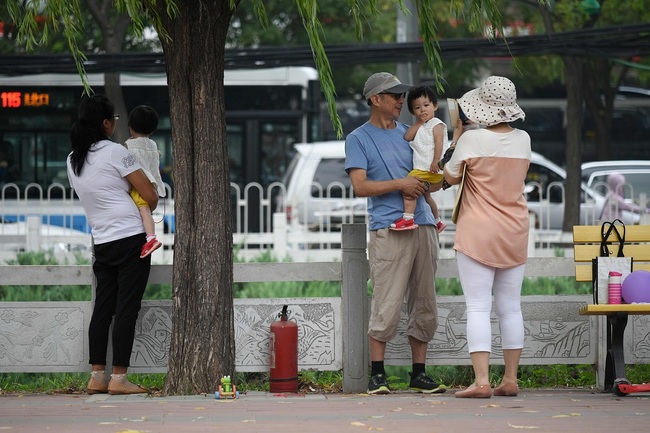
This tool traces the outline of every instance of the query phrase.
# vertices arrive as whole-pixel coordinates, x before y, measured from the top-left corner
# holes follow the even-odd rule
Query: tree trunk
[[[90,12],[94,20],[101,30],[103,41],[103,46],[106,53],[110,54],[121,53],[123,44],[131,21],[130,16],[125,12],[120,13],[114,9],[113,0],[85,0],[85,4]],[[119,72],[108,72],[104,74],[105,78],[104,94],[115,104],[115,113],[120,115],[120,120],[117,124],[116,129],[112,137],[114,141],[122,144],[129,138],[128,119],[128,114],[121,87]]]
[[[627,73],[628,67],[614,68],[614,64],[607,59],[587,59],[589,67],[583,71],[584,75],[583,85],[586,108],[593,120],[593,137],[595,149],[589,149],[590,159],[601,160],[611,160],[613,152],[611,141],[613,120],[614,104],[621,82]]]
[[[166,66],[171,115],[176,196],[175,201],[176,228],[173,269],[172,320],[172,336],[164,394],[178,395],[214,392],[222,375],[234,375],[235,357],[233,293],[233,270],[231,212],[224,97],[224,59],[226,34],[232,14],[227,2],[179,0],[177,16],[168,18],[162,1],[152,6],[161,17],[170,39],[161,38]]]
[[[580,218],[581,188],[582,137],[583,102],[582,83],[583,60],[575,57],[563,57],[565,83],[567,91],[567,108],[566,115],[568,120],[566,131],[566,168],[567,176],[565,188],[565,202],[563,222],[563,231],[572,231],[574,225],[579,224]]]
[[[112,137],[112,140],[118,143],[124,144],[129,137],[128,120],[128,115],[129,113],[126,107],[120,83],[120,74],[116,72],[108,72],[104,74],[105,80],[105,95],[115,104],[115,113],[120,115],[120,119],[118,120],[116,129]]]

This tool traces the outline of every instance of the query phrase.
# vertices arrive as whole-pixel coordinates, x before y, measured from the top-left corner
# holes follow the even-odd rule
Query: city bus
[[[319,109],[321,96],[317,71],[310,67],[278,67],[278,68],[225,71],[225,106],[231,182],[242,186],[256,181],[264,186],[281,179],[294,154],[293,143],[317,141],[320,137]],[[13,183],[22,186],[37,184],[45,188],[54,183],[68,185],[65,161],[70,150],[69,129],[76,119],[78,106],[83,89],[79,76],[75,74],[34,74],[15,76],[0,75],[0,164],[4,158],[6,167],[1,173],[0,184]],[[146,104],[156,108],[160,118],[158,130],[151,137],[159,146],[163,179],[173,188],[172,175],[172,142],[166,74],[143,74],[121,73],[120,80],[127,111],[140,104]],[[89,74],[88,81],[95,93],[104,93],[104,74]],[[129,113],[124,113],[121,118],[125,121]],[[5,191],[10,195],[15,189]]]

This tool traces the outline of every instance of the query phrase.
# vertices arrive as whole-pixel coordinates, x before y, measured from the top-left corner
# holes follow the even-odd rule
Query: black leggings
[[[93,269],[96,280],[96,293],[94,307],[89,329],[89,343],[90,365],[106,365],[108,339],[111,322],[113,322],[112,338],[113,366],[129,367],[135,332],[135,326],[149,275],[151,263],[151,256],[140,259],[140,251],[147,239],[143,233],[122,239],[94,246],[95,259]]]

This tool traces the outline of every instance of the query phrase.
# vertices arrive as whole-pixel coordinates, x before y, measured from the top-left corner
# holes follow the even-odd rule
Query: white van
[[[541,229],[561,230],[563,225],[566,175],[566,171],[548,159],[533,151],[527,176],[525,191],[529,213],[535,217],[537,227]],[[580,217],[579,224],[584,225],[597,224],[601,214],[605,201],[604,195],[590,188],[585,184],[581,182],[580,207]]]
[[[355,197],[349,176],[345,171],[345,141],[333,141],[295,144],[296,153],[283,179],[287,191],[284,206],[291,224],[307,225],[311,230],[338,229],[342,223],[367,222],[367,205],[366,198]],[[444,191],[440,190],[432,194],[443,216],[445,210],[449,216],[453,207],[456,190],[456,186]]]
[[[283,178],[282,183],[286,186],[287,190],[284,203],[278,203],[284,205],[289,223],[293,225],[303,225],[313,230],[334,229],[344,223],[359,222],[366,222],[366,203],[365,198],[354,198],[350,179],[344,169],[345,159],[344,141],[329,141],[327,142],[305,143],[295,144],[296,153]]]
[[[345,163],[345,141],[333,141],[295,144],[296,153],[283,179],[287,189],[284,202],[280,201],[279,208],[284,206],[291,224],[307,227],[312,230],[332,230],[339,229],[341,224],[355,222],[367,222],[366,198],[355,197],[350,179],[344,169]],[[566,174],[565,170],[537,153],[533,152],[527,180],[526,196],[530,213],[534,215],[540,229],[561,230],[563,221]],[[605,201],[604,195],[582,184],[580,224],[596,224]],[[450,218],[457,189],[455,186],[446,190],[440,190],[432,194],[439,208],[443,221],[448,224],[447,230],[455,230]]]

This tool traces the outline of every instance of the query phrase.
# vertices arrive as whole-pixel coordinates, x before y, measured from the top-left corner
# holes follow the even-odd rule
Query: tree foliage
[[[580,2],[564,0],[559,0],[553,3],[553,7],[547,7],[532,3],[526,0],[518,0],[512,3],[516,6],[515,15],[520,16],[523,21],[533,24],[536,33],[551,33],[576,30],[591,27],[608,27],[621,24],[630,24],[650,21],[650,11],[647,7],[647,2],[643,0],[612,0],[602,1],[601,9],[597,15],[592,16],[579,7]],[[517,63],[526,79],[524,86],[533,86],[545,85],[563,81],[563,70],[562,59],[554,55],[519,57]],[[630,74],[626,78],[627,84],[645,86],[650,84],[650,58],[628,59],[638,68],[629,70]],[[630,63],[619,59],[608,59],[615,68]]]
[[[122,51],[132,49],[138,51],[155,48],[159,45],[156,41],[152,42],[142,37],[146,28],[159,19],[143,12],[141,0],[42,0],[24,1],[2,0],[0,7],[2,21],[5,27],[15,29],[9,33],[5,32],[5,38],[10,43],[3,45],[3,50],[12,49],[16,52],[70,52],[76,61],[78,71],[86,88],[90,92],[83,63],[87,58],[85,54],[107,52],[107,35],[118,33],[131,35],[120,47]],[[101,32],[93,23],[93,18],[111,32]],[[169,2],[170,14],[174,11],[173,2]],[[61,40],[65,41],[65,48],[57,44]]]
[[[10,17],[9,10],[9,3],[15,4],[16,0],[0,0],[0,22],[2,26],[2,35],[0,39],[0,54],[47,54],[66,53],[70,52],[67,39],[60,26],[58,31],[52,31],[47,39],[39,38],[29,49],[22,43],[18,43],[15,39],[17,31],[16,24]],[[104,42],[104,35],[96,24],[88,4],[100,4],[99,0],[84,0],[79,3],[80,15],[76,18],[84,23],[79,27],[84,31],[79,39],[83,42],[83,49],[85,53],[105,53]],[[125,13],[129,17],[126,35],[121,47],[121,51],[128,52],[150,52],[161,51],[160,43],[156,35],[152,31],[151,23],[147,23],[146,16],[142,32],[138,35],[133,28],[131,18]],[[107,17],[119,14],[118,10],[113,7],[113,1],[101,2],[108,3],[109,9],[102,6],[98,12],[108,15],[100,17],[103,20],[112,20]],[[40,30],[44,21],[43,15],[37,15],[36,19]]]
[[[567,175],[565,208],[563,226],[564,231],[570,231],[579,221],[581,187],[580,167],[586,146],[594,146],[590,151],[599,160],[610,159],[612,118],[617,90],[622,83],[647,82],[648,72],[641,64],[637,69],[631,68],[637,59],[620,59],[596,57],[558,56],[537,56],[524,59],[519,64],[531,85],[560,81],[564,83],[567,95],[566,162]],[[551,3],[533,6],[530,2],[523,0],[516,3],[535,26],[538,33],[544,32],[551,34],[558,32],[641,22],[648,22],[650,14],[645,0],[609,0],[591,1],[557,0]],[[594,119],[594,143],[582,140],[582,127],[585,116]]]
[[[303,27],[299,12],[294,5],[294,0],[265,0],[263,4],[264,15],[261,19],[257,2],[247,1],[241,2],[235,12],[228,31],[227,44],[228,48],[252,48],[272,46],[303,46],[309,44],[309,38]],[[355,10],[351,8],[349,2],[337,0],[318,1],[318,20],[323,23],[321,29],[323,42],[329,46],[338,44],[365,43],[369,44],[395,41],[397,9],[394,1],[388,0],[379,1],[376,7],[381,13],[373,14],[368,3],[359,4]],[[337,67],[337,71],[332,77],[337,96],[342,97],[358,94],[363,82],[372,73],[371,68],[379,66],[352,64]],[[354,19],[353,14],[359,16],[359,27],[356,31],[351,28],[351,23]],[[385,70],[394,71],[395,65],[382,66]],[[267,23],[260,26],[260,19]]]
[[[228,47],[245,48],[255,48],[263,46],[288,46],[305,45],[309,43],[309,38],[304,29],[299,12],[294,6],[294,0],[266,0],[262,2],[246,1],[240,3],[235,12],[228,31],[227,41]],[[391,42],[395,41],[395,26],[397,11],[394,1],[386,0],[379,1],[376,7],[381,13],[375,15],[370,8],[370,4],[361,4],[355,9],[351,9],[348,2],[337,0],[323,0],[318,2],[317,19],[324,24],[321,27],[323,41],[328,45],[362,41],[366,43]],[[359,17],[359,29],[352,32],[350,26],[354,14]],[[260,27],[261,20],[267,24]]]
[[[395,4],[406,14],[416,13],[425,18],[419,21],[420,31],[426,56],[427,64],[432,72],[437,89],[442,91],[442,64],[437,43],[438,39],[438,23],[448,22],[450,14],[464,18],[471,32],[482,31],[486,36],[497,37],[501,28],[501,12],[496,0],[472,0],[467,4],[462,0],[450,0],[448,9],[434,6],[433,2],[422,0],[415,1],[416,11],[409,11],[401,0],[394,2],[387,0],[352,0],[348,2],[318,2],[314,0],[294,0],[297,15],[288,7],[273,16],[270,22],[266,2],[271,11],[278,5],[285,6],[281,0],[250,0],[251,8],[243,11],[230,27],[230,41],[234,40],[234,35],[243,36],[244,24],[250,24],[255,17],[260,21],[265,32],[275,28],[278,35],[299,39],[303,32],[297,30],[296,22],[300,21],[313,51],[329,113],[338,136],[342,136],[342,126],[336,110],[335,96],[336,90],[331,69],[323,46],[328,37],[321,22],[329,23],[343,16],[350,16],[356,37],[362,41],[368,29],[369,20],[395,10]],[[85,27],[77,18],[81,16],[80,0],[52,0],[17,3],[8,1],[8,14],[19,24],[16,41],[31,50],[39,43],[44,43],[50,38],[50,34],[62,27],[70,51],[73,55],[87,93],[92,91],[86,82],[83,64],[86,59],[85,52],[79,43]],[[174,0],[165,0],[160,8],[160,3],[141,0],[115,0],[114,7],[122,16],[110,14],[111,1],[86,0],[96,21],[103,27],[110,23],[120,28],[124,14],[131,16],[134,33],[140,37],[149,19],[164,38],[165,29],[161,22],[161,13],[173,17],[179,8]],[[384,31],[396,26],[377,26],[384,39],[393,32]],[[229,6],[234,11],[241,1],[229,0]],[[248,39],[254,46],[260,38],[254,33]],[[329,8],[327,14],[321,14],[320,3]],[[37,17],[44,17],[44,23],[39,29]],[[104,40],[104,46],[113,46],[111,40]],[[342,6],[347,9],[347,14],[340,14]],[[491,25],[485,28],[486,19]],[[103,32],[105,38],[111,32]]]

